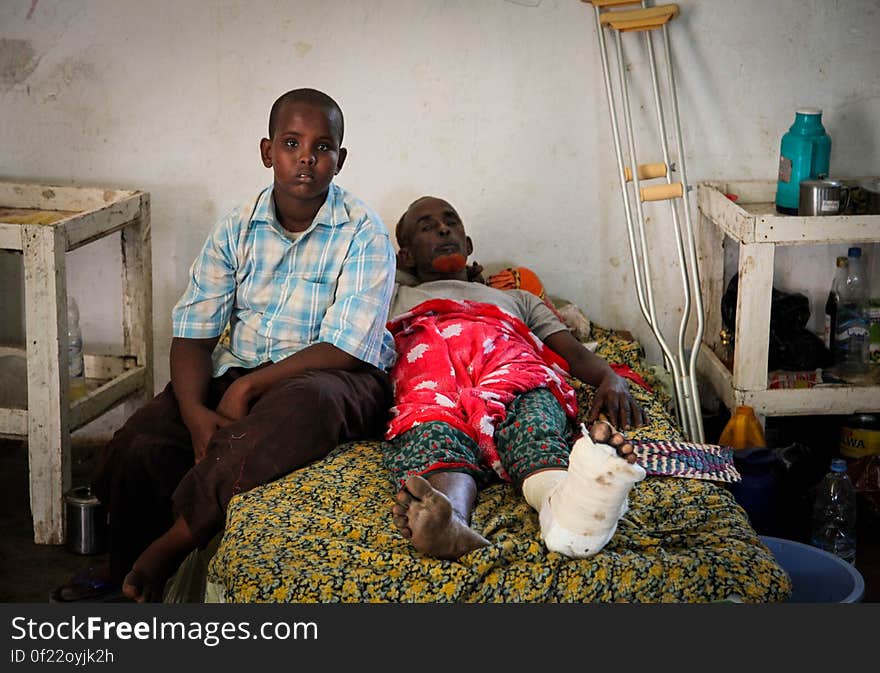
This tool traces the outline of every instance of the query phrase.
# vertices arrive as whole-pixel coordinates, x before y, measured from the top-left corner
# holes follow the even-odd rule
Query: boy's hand
[[[219,428],[229,425],[233,421],[206,407],[202,406],[191,410],[183,419],[190,433],[194,452],[195,463],[199,463],[205,456],[210,439]]]
[[[236,420],[241,420],[248,414],[254,395],[247,376],[245,376],[236,380],[229,386],[218,404],[216,412],[229,419]]]
[[[612,372],[603,378],[596,391],[587,421],[588,425],[598,419],[600,412],[604,409],[608,419],[616,428],[627,429],[640,426],[645,423],[645,416],[641,407],[631,394],[626,380]]]

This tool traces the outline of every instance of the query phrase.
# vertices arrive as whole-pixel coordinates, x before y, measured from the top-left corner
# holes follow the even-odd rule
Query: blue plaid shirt
[[[326,199],[309,228],[293,241],[276,219],[271,186],[262,191],[255,201],[235,209],[217,223],[191,268],[188,287],[172,311],[174,337],[202,339],[220,336],[228,323],[230,327],[229,345],[219,342],[213,353],[214,377],[234,366],[252,368],[266,361],[277,362],[316,342],[329,343],[365,362],[387,369],[394,360],[393,339],[384,326],[394,286],[395,256],[386,227],[376,213],[358,199],[332,182]]]

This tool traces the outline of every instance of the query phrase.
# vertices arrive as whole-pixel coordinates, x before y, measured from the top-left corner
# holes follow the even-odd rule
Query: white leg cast
[[[569,469],[564,480],[551,489],[538,509],[542,536],[548,549],[572,558],[586,558],[600,551],[614,535],[619,520],[628,509],[628,495],[633,485],[647,475],[642,467],[628,462],[617,454],[613,447],[603,444],[595,444],[585,431],[572,450]]]
[[[557,469],[549,469],[533,473],[526,477],[522,484],[522,490],[524,498],[530,506],[540,513],[542,507],[546,502],[551,492],[557,488],[561,482],[567,478],[567,469],[561,468]]]

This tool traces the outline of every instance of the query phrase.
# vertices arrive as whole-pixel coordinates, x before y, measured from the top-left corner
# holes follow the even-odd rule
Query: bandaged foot
[[[645,469],[631,462],[611,446],[594,442],[586,431],[572,449],[568,471],[547,471],[530,475],[522,485],[527,501],[538,510],[542,537],[548,549],[572,558],[586,558],[599,552],[613,537],[620,519],[628,510],[628,496],[632,486],[646,476]]]

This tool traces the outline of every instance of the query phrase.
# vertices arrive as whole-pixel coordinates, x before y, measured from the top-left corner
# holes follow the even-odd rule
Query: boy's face
[[[471,239],[467,236],[461,219],[453,207],[446,201],[432,197],[425,197],[418,200],[409,208],[404,219],[404,242],[397,257],[401,267],[409,270],[422,280],[449,278],[466,280],[467,276],[463,268],[453,269],[446,268],[437,261],[460,255],[465,260],[473,251]]]
[[[316,206],[315,211],[323,204],[329,185],[342,168],[347,152],[344,148],[340,147],[338,120],[334,119],[331,112],[319,105],[299,102],[286,104],[279,110],[273,138],[261,140],[261,154],[264,166],[274,168],[275,200],[282,209],[286,207],[297,210],[303,206]]]

